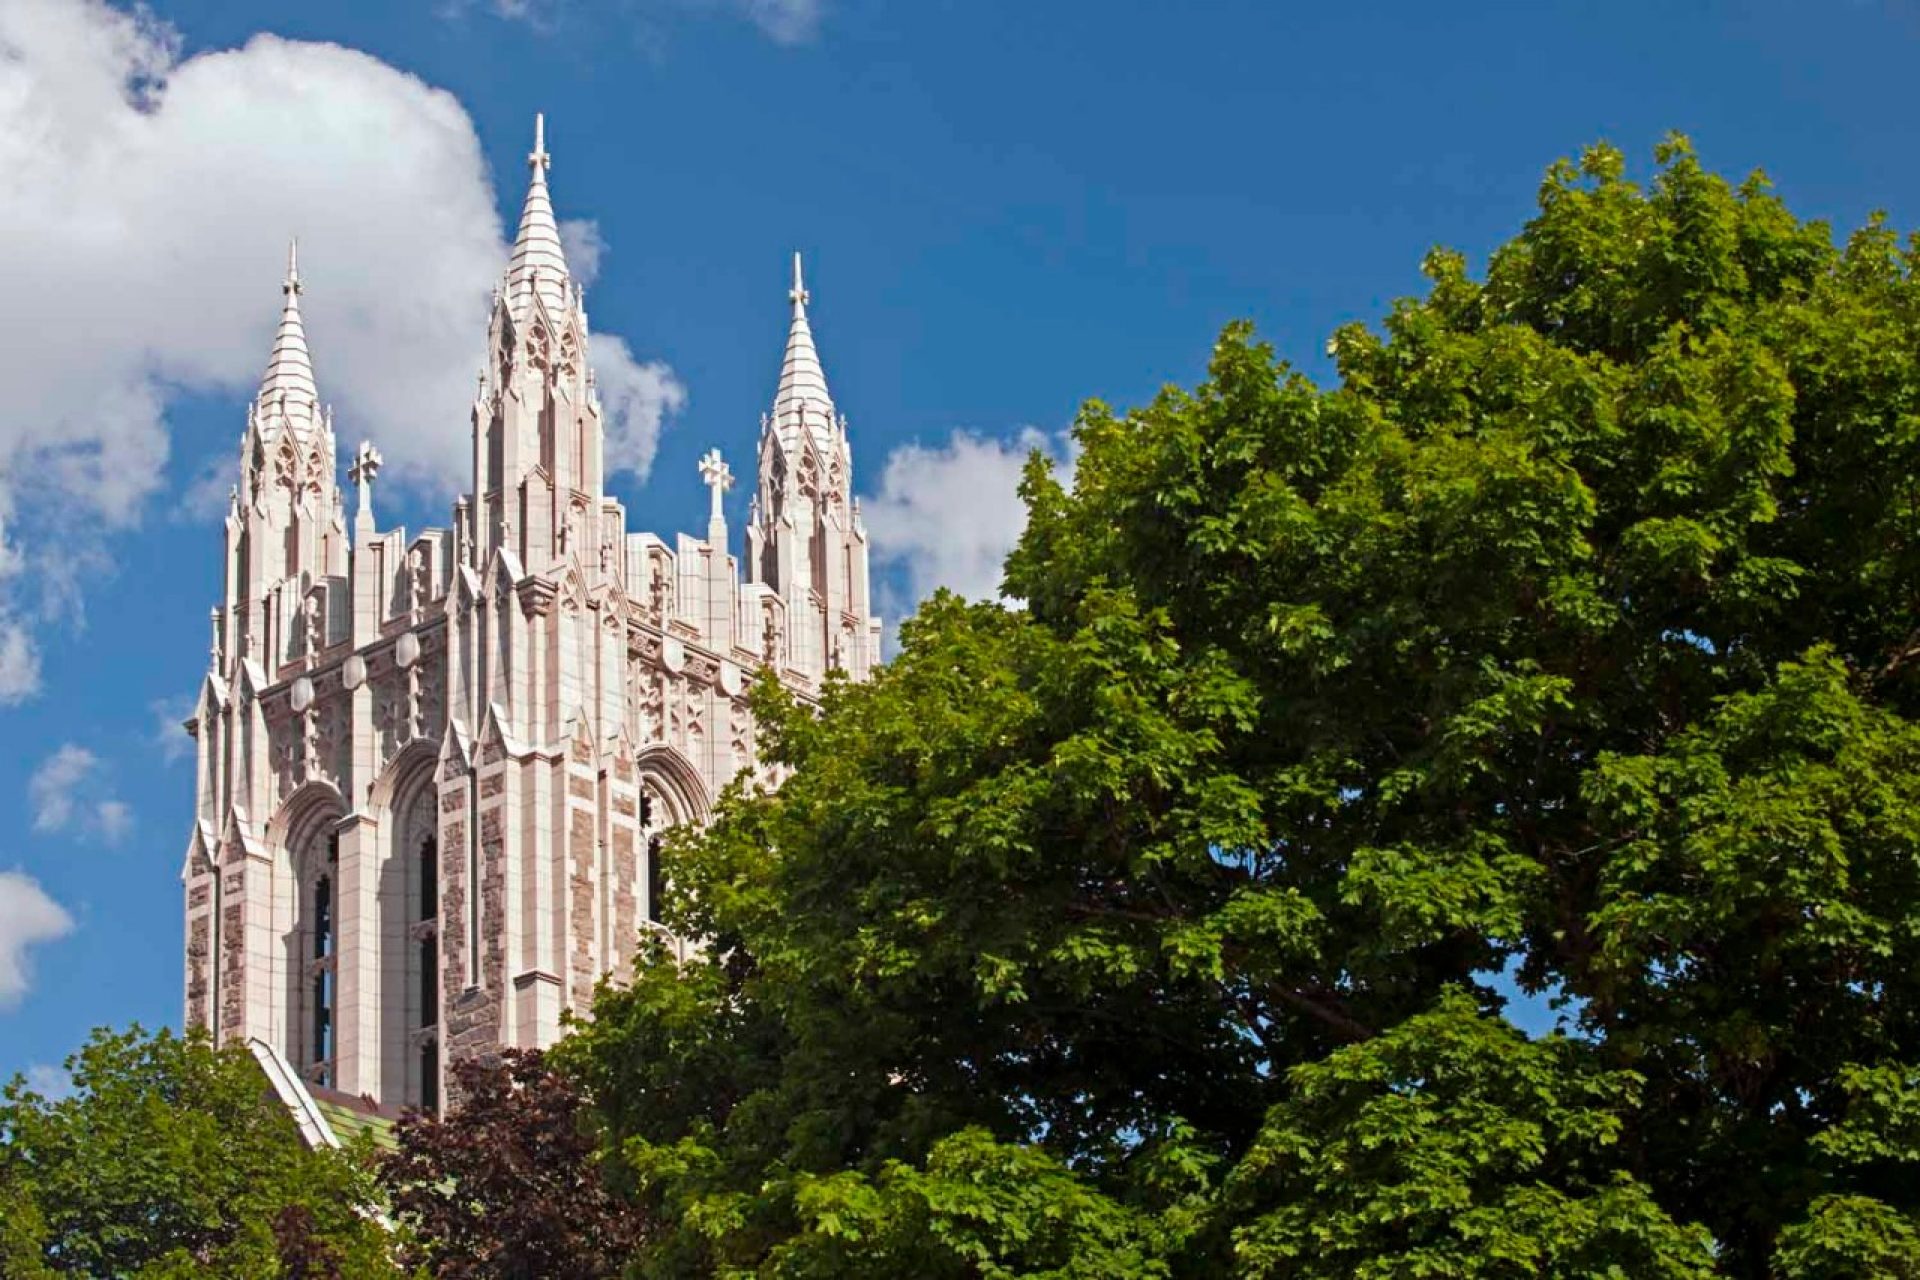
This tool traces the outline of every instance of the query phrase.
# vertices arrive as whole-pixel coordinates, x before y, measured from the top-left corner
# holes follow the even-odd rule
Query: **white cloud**
[[[594,361],[597,387],[604,415],[604,455],[608,470],[627,470],[644,477],[652,466],[664,417],[682,409],[688,396],[684,386],[664,362],[635,360],[623,342],[606,343],[604,335],[595,337]]]
[[[227,514],[230,495],[236,483],[239,463],[237,450],[225,450],[202,459],[187,475],[180,485],[177,499],[170,504],[168,516],[171,522],[210,528],[217,527]]]
[[[38,692],[40,685],[40,668],[38,654],[25,625],[19,619],[0,617],[0,705],[16,703]]]
[[[560,220],[558,230],[569,269],[582,288],[590,287],[598,277],[602,259],[609,248],[597,221],[589,218]]]
[[[65,910],[45,893],[33,878],[17,870],[0,871],[0,1011],[16,1007],[29,989],[32,978],[30,947],[60,939],[73,929],[73,920]]]
[[[877,493],[862,503],[878,567],[897,570],[903,580],[905,597],[880,600],[890,619],[942,586],[974,599],[998,596],[1004,561],[1025,526],[1026,510],[1016,490],[1028,454],[1036,448],[1070,470],[1066,440],[1030,427],[1008,441],[956,430],[946,443],[933,447],[913,443],[894,448],[883,466]]]
[[[649,35],[672,10],[729,12],[746,18],[770,39],[779,44],[801,44],[816,37],[826,8],[824,0],[623,0],[607,7],[618,11],[621,17],[640,26]],[[605,12],[584,0],[447,0],[439,6],[442,15],[457,19],[477,6],[502,19],[524,22],[539,32],[557,31],[578,11],[588,13]]]
[[[24,1075],[29,1088],[49,1101],[59,1101],[74,1095],[75,1087],[71,1074],[63,1067],[44,1064],[31,1064]]]
[[[167,401],[177,390],[244,394],[261,374],[277,318],[286,239],[299,235],[306,321],[322,397],[334,404],[341,445],[376,439],[396,480],[447,492],[468,460],[466,408],[484,352],[487,298],[508,253],[489,177],[470,117],[454,96],[353,49],[259,35],[240,48],[180,58],[178,37],[150,16],[111,9],[103,0],[4,0],[0,8],[0,280],[0,326],[9,336],[0,353],[0,573],[0,703],[28,695],[38,684],[32,628],[75,608],[78,568],[99,563],[103,539],[138,522],[167,469]],[[650,462],[661,419],[685,395],[665,365],[641,363],[616,335],[601,334],[593,346],[621,464],[640,471]],[[209,468],[191,478],[191,501],[209,505],[226,490]],[[556,192],[565,201],[564,122],[558,122]],[[51,577],[44,566],[59,548],[69,572]],[[33,569],[7,574],[17,555]]]
[[[38,767],[26,784],[34,831],[48,833],[71,831],[85,837],[97,838],[109,844],[121,841],[132,829],[132,814],[130,808],[114,794],[103,762],[89,749],[71,743],[61,746]]]
[[[154,717],[153,744],[160,754],[163,763],[170,765],[190,756],[193,751],[194,741],[184,727],[185,721],[193,716],[197,700],[193,695],[174,698],[160,699],[149,702],[149,709]]]
[[[777,43],[798,43],[811,39],[817,32],[823,11],[822,0],[744,0],[744,7],[749,18]]]

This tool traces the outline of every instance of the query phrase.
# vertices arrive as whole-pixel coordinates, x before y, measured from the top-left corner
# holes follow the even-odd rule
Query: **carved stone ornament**
[[[663,642],[661,661],[667,670],[677,674],[686,668],[687,657],[684,645],[679,639],[669,636]]]
[[[738,697],[742,688],[743,681],[741,669],[731,661],[723,661],[719,666],[718,683],[720,688],[729,698]]]
[[[313,703],[315,695],[314,685],[310,678],[303,676],[294,681],[290,690],[290,703],[294,713],[304,713]]]
[[[401,636],[395,646],[395,663],[402,671],[410,668],[419,660],[421,649],[420,641],[417,633],[410,631]]]
[[[341,675],[343,687],[349,691],[357,690],[365,681],[367,676],[367,665],[364,659],[358,654],[347,657],[342,666]]]

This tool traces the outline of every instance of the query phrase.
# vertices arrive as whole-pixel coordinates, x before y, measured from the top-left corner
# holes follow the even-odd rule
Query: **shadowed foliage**
[[[397,1128],[398,1149],[386,1158],[379,1173],[398,1220],[408,1229],[407,1261],[447,1280],[592,1280],[619,1275],[622,1264],[644,1237],[644,1218],[609,1192],[600,1177],[594,1134],[585,1127],[578,1093],[570,1081],[552,1070],[538,1051],[505,1050],[497,1059],[470,1059],[452,1067],[457,1104],[444,1119],[412,1111]]]

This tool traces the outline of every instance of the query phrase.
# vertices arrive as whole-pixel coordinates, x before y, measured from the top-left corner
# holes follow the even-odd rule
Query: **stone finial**
[[[810,300],[810,295],[804,285],[801,253],[796,251],[793,256],[792,285],[789,292],[789,298],[795,309],[797,314],[804,314],[804,308]]]
[[[550,167],[551,159],[544,146],[544,113],[536,113],[534,146],[528,157],[529,166],[543,172]]]
[[[363,440],[359,446],[349,470],[349,478],[357,485],[358,513],[364,519],[371,523],[371,487],[383,465],[383,457],[370,441]]]
[[[703,480],[710,488],[710,524],[720,524],[724,522],[722,505],[724,492],[733,484],[733,477],[719,450],[715,447],[700,459],[699,468]]]

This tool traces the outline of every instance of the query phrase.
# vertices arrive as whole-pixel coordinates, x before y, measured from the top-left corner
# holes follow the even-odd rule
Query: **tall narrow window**
[[[437,1044],[429,1042],[422,1045],[420,1052],[421,1109],[430,1114],[438,1113],[438,1051]]]
[[[660,870],[661,837],[654,829],[655,799],[643,791],[641,796],[639,817],[642,830],[647,832],[645,847],[646,919],[657,924],[661,918],[661,898],[664,882]]]
[[[313,966],[312,1041],[317,1083],[332,1085],[333,1035],[335,980],[332,964],[327,963],[334,954],[334,907],[330,869],[315,878],[312,891],[313,922],[312,951]]]
[[[430,1027],[438,1022],[439,986],[437,934],[433,932],[425,932],[420,943],[420,993],[421,1025]],[[438,863],[437,836],[429,835],[421,842],[419,853],[419,919],[423,921],[436,919],[438,910]]]
[[[437,1112],[439,1056],[437,1036],[441,997],[439,930],[439,854],[437,834],[430,829],[433,804],[430,792],[422,810],[416,812],[409,843],[413,846],[412,920],[414,941],[410,963],[416,988],[410,1028],[415,1037],[416,1071],[405,1102],[431,1113]]]
[[[661,902],[664,890],[664,877],[662,873],[660,856],[662,840],[659,834],[650,834],[647,840],[647,863],[648,919],[658,924],[662,918]]]

